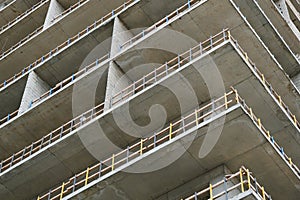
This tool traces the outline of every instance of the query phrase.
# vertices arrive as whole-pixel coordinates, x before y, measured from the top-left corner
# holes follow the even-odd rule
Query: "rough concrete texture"
[[[19,111],[18,113],[20,114],[27,110],[31,105],[31,101],[32,101],[39,97],[43,94],[50,89],[50,86],[40,78],[39,77],[33,70],[29,75],[27,81],[23,95],[19,109]]]
[[[49,6],[45,21],[43,27],[44,30],[47,29],[50,24],[53,23],[52,21],[54,18],[55,17],[64,11],[64,8],[56,1],[58,0],[51,0]]]
[[[111,97],[120,90],[124,88],[125,88],[132,83],[132,82],[129,77],[125,74],[115,62],[111,62],[109,68],[108,72],[107,85],[105,103],[105,109],[109,109],[111,105],[110,106]],[[120,50],[120,45],[130,39],[133,35],[125,26],[120,20],[117,16],[114,21],[114,23],[112,37],[110,56],[115,56]]]

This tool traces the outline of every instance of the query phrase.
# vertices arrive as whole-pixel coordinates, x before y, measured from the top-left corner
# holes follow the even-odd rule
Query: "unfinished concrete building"
[[[300,111],[300,2],[295,0],[88,0],[2,0],[0,6],[0,172],[0,200],[113,199],[254,199],[300,200]]]

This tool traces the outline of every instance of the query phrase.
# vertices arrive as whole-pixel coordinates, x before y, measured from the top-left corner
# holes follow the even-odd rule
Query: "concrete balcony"
[[[128,106],[135,123],[140,124],[146,124],[148,120],[148,111],[154,102],[164,106],[168,114],[167,121],[171,121],[180,117],[180,113],[192,110],[195,106],[189,100],[185,98],[185,110],[180,110],[178,103],[168,89],[160,85],[171,85],[175,88],[190,88],[186,91],[195,91],[200,104],[211,105],[209,95],[204,81],[200,76],[195,76],[195,66],[202,68],[206,65],[201,59],[210,54],[213,58],[224,78],[225,88],[229,88],[232,84],[245,96],[255,112],[260,113],[261,121],[269,127],[274,138],[279,141],[285,147],[284,152],[288,153],[297,165],[300,161],[299,153],[295,151],[299,146],[299,133],[287,111],[269,89],[271,87],[263,84],[269,84],[258,75],[258,68],[254,74],[248,64],[234,46],[228,41],[222,42],[223,32],[212,40],[216,41],[211,48],[209,40],[207,44],[203,43],[203,47],[206,52],[202,54],[197,51],[192,52],[194,60],[188,61],[189,52],[181,55],[181,66],[178,70],[177,61],[174,66],[168,62],[168,72],[157,70],[157,82],[154,81],[155,77],[148,76],[143,86],[136,81],[137,92],[127,88],[122,100],[117,103],[113,102],[113,108],[104,111],[104,103],[91,110],[62,126],[57,128],[49,134],[2,162],[2,174],[3,182],[9,183],[12,191],[23,181],[31,180],[34,185],[42,179],[46,186],[45,180],[49,180],[49,184],[55,185],[57,181],[72,173],[76,173],[85,166],[92,164],[95,159],[87,149],[100,147],[101,153],[98,160],[115,151],[115,145],[123,149],[137,139],[121,131],[114,116],[123,116]],[[7,149],[13,150],[24,143],[25,138],[16,139],[19,135],[6,136],[8,141],[15,141],[15,147],[8,144],[1,144]],[[191,83],[192,87],[187,85],[177,74],[182,74]],[[148,133],[157,129],[160,125],[156,123],[149,128]],[[104,132],[99,134],[96,127],[99,122]],[[88,144],[83,142],[82,137],[93,138]],[[84,162],[76,162],[79,154]],[[95,82],[91,79],[84,80],[89,83]],[[37,188],[42,191],[43,184]],[[236,63],[234,71],[232,63]],[[236,76],[231,76],[233,70]],[[48,174],[51,170],[55,174]],[[122,123],[128,123],[125,119]],[[33,134],[40,133],[32,131]],[[93,74],[98,75],[94,70]],[[85,85],[83,81],[80,85]],[[39,137],[35,135],[30,137]],[[31,188],[36,186],[27,186]]]

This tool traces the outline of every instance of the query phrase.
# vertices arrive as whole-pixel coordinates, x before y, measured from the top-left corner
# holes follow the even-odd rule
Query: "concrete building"
[[[101,0],[8,0],[0,3],[0,199],[8,200],[37,199],[157,199],[161,200],[178,199],[280,199],[298,200],[300,196],[300,122],[300,2],[295,0]]]

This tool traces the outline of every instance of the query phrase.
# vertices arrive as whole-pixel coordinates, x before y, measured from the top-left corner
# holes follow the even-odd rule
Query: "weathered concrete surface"
[[[29,109],[33,100],[39,97],[50,89],[50,86],[46,83],[33,71],[29,74],[27,81],[23,95],[19,109],[18,114],[20,114],[24,112],[28,109]]]
[[[94,21],[99,19],[124,3],[124,0],[109,0],[111,1],[103,0],[92,0],[82,5],[80,9],[77,9],[67,15],[63,18],[54,23],[46,30],[37,35],[25,44],[18,48],[18,50],[13,52],[6,58],[0,61],[0,82],[5,80],[17,73],[43,55],[49,52],[49,51],[84,29],[89,25],[95,22]],[[187,1],[184,0],[176,1],[176,3],[170,0],[166,1],[154,0],[156,1],[142,1],[141,3],[135,4],[134,9],[129,9],[130,13],[124,14],[132,19],[132,27],[136,28],[148,26],[152,24],[174,10]],[[140,13],[141,17],[136,17],[136,12]],[[11,70],[2,70],[8,67]],[[158,11],[159,7],[159,14],[155,15]],[[143,19],[147,17],[147,21]]]
[[[1,53],[7,50],[24,38],[29,34],[33,32],[39,27],[43,25],[46,14],[48,9],[49,3],[50,2],[45,2],[36,9],[36,10],[20,20],[15,24],[8,29],[3,32],[1,32],[0,37]]]
[[[278,155],[253,124],[249,117],[243,114],[243,110],[237,109],[226,115],[226,122],[221,135],[217,143],[209,154],[210,155],[200,159],[198,154],[204,138],[207,134],[207,126],[199,129],[195,137],[187,137],[174,142],[170,146],[163,147],[153,154],[143,158],[133,165],[124,170],[130,170],[155,167],[156,164],[163,160],[167,159],[171,156],[178,153],[178,148],[184,148],[186,152],[177,160],[164,168],[146,173],[133,173],[119,172],[88,189],[83,191],[71,199],[97,199],[102,198],[119,199],[123,196],[123,199],[153,199],[167,192],[200,175],[205,173],[219,165],[224,164],[232,171],[236,171],[243,164],[251,170],[258,180],[274,198],[282,199],[286,198],[291,199],[298,199],[299,195],[299,188],[297,188],[300,182]],[[188,144],[189,141],[193,141],[190,147]]]
[[[105,107],[104,105],[105,110],[110,108],[111,104],[110,100],[113,95],[114,95],[113,91],[117,91],[122,89],[125,88],[133,82],[124,74],[124,73],[116,63],[112,62],[110,62],[108,71],[107,86],[106,90]],[[115,56],[120,50],[120,45],[124,43],[128,40],[133,37],[133,35],[124,25],[122,21],[117,17],[116,17],[114,21],[113,33],[112,34],[110,56]],[[122,84],[119,84],[117,89],[116,87],[116,83],[120,80],[122,80]]]
[[[72,37],[92,23],[108,13],[113,9],[124,2],[120,0],[108,1],[101,1],[93,0],[81,6],[81,9],[77,9],[62,18],[55,23],[54,23],[45,30],[37,35],[29,41],[18,48],[18,50],[14,51],[4,59],[0,60],[1,66],[0,70],[1,72],[0,81],[7,79],[27,66],[33,62],[38,58],[45,54],[71,37]],[[6,66],[10,66],[10,70],[3,70],[8,67]]]
[[[274,5],[271,1],[257,0],[256,1],[259,5],[264,11],[266,15],[267,15],[269,19],[276,28],[281,35],[288,44],[294,53],[299,55],[300,53],[300,49],[299,40],[288,26],[284,19],[282,18],[280,14],[277,10]]]
[[[14,19],[20,14],[24,12],[28,9],[30,8],[38,2],[40,1],[38,0],[32,0],[20,1],[12,0],[10,4],[9,2],[9,6],[6,6],[2,8],[0,8],[0,26],[2,26],[6,24],[10,21]]]
[[[23,94],[27,79],[27,77],[25,77],[25,78],[17,82],[16,84],[12,85],[10,90],[1,91],[0,94],[0,100],[1,98],[0,105],[0,113],[1,119],[9,113],[11,113],[17,110],[19,107]]]
[[[46,17],[45,19],[43,28],[44,30],[48,28],[51,23],[53,23],[52,21],[56,16],[60,14],[65,10],[59,3],[57,0],[51,0],[49,6]]]
[[[284,71],[279,67],[272,57],[257,38],[250,28],[246,25],[244,21],[230,2],[225,0],[224,1],[210,0],[189,13],[172,23],[167,27],[175,31],[182,32],[187,35],[187,42],[191,38],[198,42],[206,40],[209,36],[219,32],[225,27],[229,27],[232,35],[238,42],[243,49],[247,52],[249,57],[255,63],[258,68],[265,76],[267,80],[271,83],[273,87],[279,94],[295,115],[300,119],[300,99],[299,94],[294,87]],[[174,38],[168,37],[168,31],[160,30],[157,33],[133,48],[130,53],[125,53],[116,58],[116,63],[126,72],[134,67],[144,63],[145,59],[142,54],[148,50],[144,47],[159,45],[161,49],[164,48],[171,52],[173,51],[173,48],[180,48],[181,43],[175,42]],[[188,50],[188,48],[182,47],[181,52]],[[127,25],[126,18],[123,18],[124,25]],[[207,20],[208,14],[211,20]]]
[[[176,119],[183,113],[195,108],[198,105],[211,99],[205,81],[197,69],[206,70],[209,72],[211,66],[200,60],[192,66],[185,69],[180,74],[187,80],[183,82],[179,76],[175,76],[167,80],[152,88],[147,89],[129,102],[125,101],[109,112],[99,122],[105,134],[118,146],[122,147],[127,145],[135,137],[129,136],[124,137],[124,132],[127,133],[141,131],[138,127],[135,131],[135,126],[130,126],[131,130],[122,129],[129,124],[134,123],[142,127],[148,125],[147,129],[143,129],[144,134],[155,130],[165,124],[161,124],[165,119],[161,119],[164,113],[159,112],[152,118],[158,120],[149,126],[149,109],[155,104],[161,104],[165,108],[167,115],[166,121],[170,121]],[[218,69],[222,75],[226,91],[232,86],[238,89],[241,96],[246,100],[269,130],[273,133],[277,133],[284,132],[284,134],[275,134],[275,138],[279,140],[280,144],[286,147],[286,152],[292,156],[296,163],[300,163],[300,159],[299,152],[295,151],[299,145],[299,134],[295,129],[287,117],[257,80],[238,54],[236,53],[230,45],[226,45],[212,54],[211,55]],[[0,133],[2,153],[1,158],[9,157],[8,156],[46,134],[71,118],[72,114],[70,105],[71,103],[72,87],[69,87],[62,92],[55,95],[38,106],[25,113],[0,129]],[[92,74],[78,83],[83,84],[78,91],[82,91],[98,79],[97,75]],[[187,96],[192,97],[195,95],[199,103],[195,106],[190,99],[186,99]],[[81,113],[89,109],[83,100]],[[44,124],[34,123],[42,118],[50,123]],[[184,95],[184,102],[177,100],[178,95]],[[103,80],[102,87],[102,91],[105,91],[106,80]],[[101,100],[101,94],[98,100],[99,103],[104,101],[104,93]],[[61,111],[57,114],[57,107]],[[169,88],[173,88],[172,93]],[[102,66],[100,69],[105,70]],[[10,141],[14,141],[13,145]]]
[[[182,71],[181,75],[186,78],[187,82],[180,76],[174,76],[140,94],[128,102],[126,101],[105,113],[98,119],[84,125],[80,131],[71,133],[69,137],[54,145],[48,150],[44,150],[38,155],[25,162],[2,177],[10,177],[10,174],[15,174],[20,171],[23,175],[19,176],[23,178],[12,178],[8,182],[13,185],[9,186],[14,188],[15,180],[33,180],[33,177],[43,178],[42,174],[47,172],[48,168],[43,168],[45,172],[36,170],[37,174],[32,171],[29,173],[23,168],[36,168],[33,166],[42,166],[50,160],[54,159],[52,165],[47,164],[54,171],[61,169],[59,166],[63,165],[69,168],[69,172],[56,173],[66,178],[69,173],[75,173],[92,164],[94,157],[100,160],[105,158],[113,152],[117,152],[120,148],[124,148],[139,138],[148,135],[162,126],[161,122],[165,120],[168,122],[178,119],[187,112],[190,112],[197,106],[192,104],[191,97],[192,93],[195,92],[200,106],[211,99],[210,98],[205,82],[195,69],[197,67],[209,71],[209,64],[200,60],[199,63],[194,63],[194,67],[190,66]],[[262,122],[271,132],[280,145],[285,147],[284,151],[292,157],[294,164],[300,164],[300,158],[299,152],[295,149],[299,149],[299,134],[278,108],[278,107],[246,66],[241,58],[233,51],[231,46],[227,44],[228,45],[211,54],[217,67],[224,76],[224,83],[227,91],[231,85],[237,88],[240,94],[253,109],[254,113],[261,118]],[[243,117],[239,119],[232,117],[233,123],[239,125],[231,127],[228,133],[223,131],[222,136],[232,133],[238,134],[229,138],[225,145],[221,145],[223,149],[233,146],[230,142],[234,142],[234,144],[241,144],[241,147],[236,147],[236,149],[248,152],[247,145],[238,140],[238,136],[250,145],[259,145],[263,140],[253,141],[247,137],[256,133],[255,129],[251,128],[249,134],[244,126],[248,127],[248,117]],[[231,150],[217,150],[225,155],[215,157],[207,156],[211,159],[205,162],[205,170],[211,169],[225,162],[223,159],[227,159],[234,154]],[[161,116],[166,117],[159,111],[149,111],[154,104],[159,104],[163,106],[167,114],[166,119],[161,120]],[[239,166],[244,164],[252,170],[253,170],[250,160],[241,162],[238,157],[239,162],[230,169],[237,170]],[[4,137],[11,141],[18,136],[16,131],[21,131],[20,128],[9,135]],[[185,103],[179,101],[178,97],[179,93],[185,94]],[[206,171],[201,171],[193,172],[193,176],[200,175]],[[156,195],[161,195],[171,189],[172,189],[172,184],[169,188]],[[75,162],[79,159],[78,155],[86,160],[84,162]],[[49,187],[44,189],[48,189],[55,184],[49,180]],[[172,87],[176,88],[175,93],[169,91]],[[129,126],[131,131],[124,129],[124,125]],[[39,127],[35,125],[34,129],[38,130],[45,127]],[[64,102],[70,103],[68,99],[64,96]],[[49,107],[50,102],[44,102],[45,106]],[[261,154],[261,147],[255,155]],[[87,83],[93,82],[91,79],[86,79]],[[131,119],[128,119],[127,111],[129,111]],[[21,138],[15,142],[20,145]],[[210,164],[217,160],[217,165]],[[35,134],[43,131],[29,132]],[[28,133],[19,134],[25,137]],[[242,155],[243,151],[234,155]],[[234,75],[232,75],[233,68],[235,68]],[[151,113],[151,120],[149,120],[149,113]],[[251,159],[258,159],[254,155]],[[262,137],[259,132],[257,137]],[[54,153],[57,158],[52,158]],[[135,135],[137,131],[141,135]],[[188,176],[188,180],[194,177]],[[138,129],[134,125],[139,125]],[[14,149],[17,147],[8,147]],[[56,154],[53,149],[59,153]],[[80,90],[84,91],[85,87]],[[231,77],[235,77],[234,81]],[[28,126],[26,129],[32,128]],[[48,151],[52,152],[50,155]]]
[[[263,41],[268,47],[288,75],[291,77],[295,76],[300,70],[300,64],[296,57],[292,54],[289,46],[282,40],[282,36],[280,36],[276,33],[277,29],[270,24],[268,19],[267,19],[257,5],[252,1],[233,0],[244,15]],[[297,51],[292,53],[299,53],[300,49],[293,49]],[[298,45],[294,45],[298,48],[300,45],[300,41],[298,41]]]
[[[88,95],[92,95],[95,105],[97,105],[104,101],[104,94],[106,86],[106,74],[99,78],[103,72],[104,73],[108,66],[103,66],[95,72],[84,78],[75,80],[77,85],[76,94],[77,96],[72,97],[74,90],[72,82],[69,87],[68,87],[59,93],[53,95],[42,101],[44,102],[39,102],[40,105],[33,104],[32,108],[26,112],[23,113],[13,120],[12,123],[5,125],[1,129],[0,139],[1,153],[1,159],[2,159],[19,150],[37,140],[68,121],[73,118],[72,105],[73,98],[84,97]],[[86,105],[79,105],[83,111],[89,110],[92,106],[86,107]],[[42,120],[47,121],[47,123],[37,123]],[[92,91],[92,87],[96,87],[96,92]],[[80,80],[80,84],[76,82]]]

